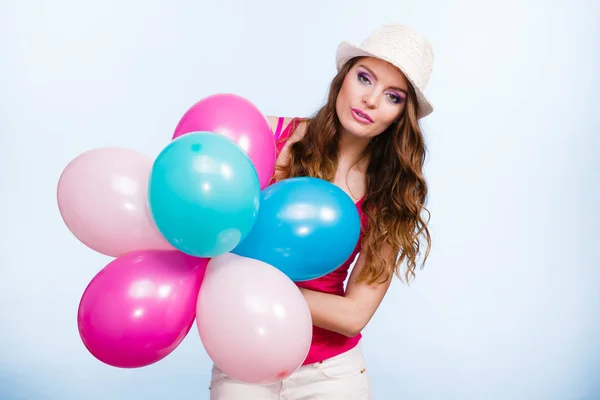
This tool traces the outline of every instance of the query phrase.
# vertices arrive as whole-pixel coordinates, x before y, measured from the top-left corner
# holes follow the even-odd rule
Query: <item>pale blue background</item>
[[[435,71],[427,92],[438,109],[424,122],[430,150],[426,171],[431,187],[433,249],[429,264],[410,288],[396,283],[366,331],[363,346],[377,399],[562,399],[600,399],[599,226],[600,139],[599,107],[600,9],[597,1],[441,0],[303,1],[147,1],[3,0],[0,4],[0,232],[0,398],[17,399],[207,399],[210,362],[194,330],[172,355],[151,367],[135,370],[116,369],[101,364],[86,351],[78,336],[75,316],[80,295],[91,278],[110,260],[84,247],[66,229],[58,212],[54,193],[59,175],[68,162],[86,150],[109,145],[134,148],[154,157],[168,142],[178,120],[189,106],[206,95],[229,91],[248,97],[266,114],[293,116],[312,113],[323,100],[334,71],[334,50],[341,39],[359,41],[381,23],[400,20],[418,27],[435,46]]]

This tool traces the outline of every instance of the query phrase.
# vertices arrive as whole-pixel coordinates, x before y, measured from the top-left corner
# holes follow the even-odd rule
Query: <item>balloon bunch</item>
[[[304,362],[312,340],[312,322],[308,305],[295,283],[324,276],[341,265],[355,249],[360,231],[360,219],[354,203],[339,187],[320,179],[305,177],[290,178],[270,185],[276,163],[276,149],[272,131],[266,119],[252,103],[236,94],[217,94],[201,100],[186,112],[176,128],[171,141],[154,160],[132,150],[119,148],[95,149],[82,154],[68,164],[58,182],[58,204],[63,220],[73,235],[92,250],[116,258],[96,274],[82,294],[77,319],[80,336],[87,349],[100,361],[115,367],[134,368],[150,365],[169,355],[188,334],[195,320],[201,341],[210,358],[225,372],[237,380],[257,384],[276,382],[290,375]]]

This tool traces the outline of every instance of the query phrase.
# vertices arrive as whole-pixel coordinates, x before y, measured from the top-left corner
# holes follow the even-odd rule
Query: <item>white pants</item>
[[[210,400],[319,400],[323,399],[332,400],[353,400],[372,399],[369,378],[367,374],[365,362],[359,344],[352,349],[334,357],[321,362],[305,365],[301,367],[289,377],[278,383],[264,386],[244,384],[233,379],[217,367],[213,366],[210,388]]]

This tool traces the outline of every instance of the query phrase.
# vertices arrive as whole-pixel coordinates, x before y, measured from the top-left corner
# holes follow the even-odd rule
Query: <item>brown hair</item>
[[[421,254],[421,243],[418,237],[423,234],[427,243],[427,250],[423,262],[427,259],[431,242],[429,231],[421,213],[425,208],[428,189],[422,170],[425,158],[426,149],[423,136],[418,123],[418,105],[413,87],[409,83],[407,101],[403,115],[383,132],[372,140],[366,151],[370,158],[366,173],[366,193],[362,208],[369,219],[361,249],[369,251],[358,281],[372,282],[388,280],[394,272],[402,280],[400,269],[402,262],[406,261],[407,269],[405,273],[406,282],[415,275],[417,256]],[[307,120],[306,130],[302,139],[290,145],[288,164],[278,168],[279,179],[301,176],[310,176],[332,181],[337,167],[339,138],[341,125],[336,112],[336,100],[346,75],[359,58],[354,58],[344,65],[331,83],[326,104]],[[384,257],[382,250],[384,244],[388,244],[393,250],[388,258]]]

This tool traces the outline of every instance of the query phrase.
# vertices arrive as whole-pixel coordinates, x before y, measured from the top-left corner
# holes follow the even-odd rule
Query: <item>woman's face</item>
[[[396,120],[400,117],[405,107],[407,97],[408,83],[399,69],[385,61],[375,58],[368,57],[360,60],[351,68],[344,80],[336,101],[336,111],[342,126],[347,133],[353,136],[371,139],[384,131]]]

